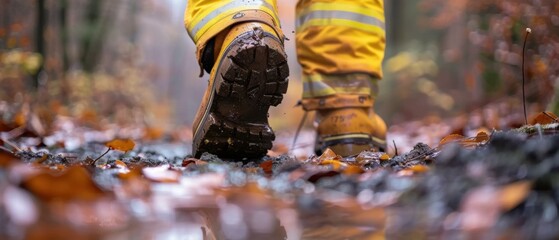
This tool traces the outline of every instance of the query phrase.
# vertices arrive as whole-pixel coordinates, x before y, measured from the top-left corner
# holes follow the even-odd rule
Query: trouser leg
[[[296,9],[296,40],[298,60],[303,68],[303,77],[304,89],[303,98],[311,98],[342,94],[359,95],[371,95],[371,86],[375,84],[377,79],[382,78],[381,64],[384,56],[385,46],[385,30],[383,0],[299,0]]]

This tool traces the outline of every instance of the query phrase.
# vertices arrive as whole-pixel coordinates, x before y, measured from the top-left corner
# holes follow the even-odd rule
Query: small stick
[[[528,37],[528,36],[531,32],[531,30],[530,28],[526,28],[526,32],[523,46],[522,59],[522,89],[523,103],[525,122],[525,124],[528,125],[527,116],[526,106],[525,89],[525,57],[526,45]]]
[[[395,149],[395,156],[396,156],[400,155],[398,153],[398,149],[396,145],[395,140],[393,140],[393,144]]]
[[[110,151],[113,149],[109,148],[108,148],[106,152],[105,152],[100,156],[94,160],[91,164],[92,165],[94,165],[98,160],[104,156]]]

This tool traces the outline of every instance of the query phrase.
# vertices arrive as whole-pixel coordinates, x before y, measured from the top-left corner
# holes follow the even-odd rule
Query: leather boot
[[[316,153],[320,154],[329,147],[336,153],[344,157],[356,155],[365,150],[381,151],[385,151],[386,147],[386,133],[387,127],[383,119],[372,111],[373,99],[367,95],[336,95],[326,97],[306,99],[302,101],[303,108],[308,111],[316,110],[317,136],[315,148]]]
[[[271,147],[275,136],[268,122],[268,111],[270,106],[278,106],[287,90],[289,70],[283,44],[274,30],[266,24],[255,22],[248,22],[235,25],[215,37],[209,50],[204,52],[202,61],[207,67],[208,61],[207,56],[214,56],[215,60],[211,65],[209,84],[200,107],[194,121],[193,155],[198,158],[202,153],[207,152],[226,158],[254,158],[264,156]]]

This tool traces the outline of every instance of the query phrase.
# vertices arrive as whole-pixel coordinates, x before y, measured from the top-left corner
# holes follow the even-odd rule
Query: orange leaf
[[[331,165],[333,168],[333,170],[337,171],[341,169],[342,166],[346,167],[346,164],[341,162],[337,160],[326,159],[328,160],[324,160],[319,163],[321,165]]]
[[[118,168],[127,168],[126,162],[125,164],[124,162],[120,160],[116,160],[115,162],[115,166]]]
[[[133,149],[135,145],[135,142],[130,139],[116,139],[106,143],[105,145],[111,149],[125,152],[129,151]]]
[[[457,142],[464,139],[465,137],[459,134],[452,134],[443,138],[439,143],[440,146],[442,146],[450,143]]]
[[[489,136],[486,132],[482,131],[478,132],[478,133],[475,138],[475,142],[480,143],[484,142],[489,141],[490,137]]]
[[[17,160],[17,157],[13,154],[0,149],[0,167],[6,167],[10,165]]]
[[[536,116],[531,119],[530,123],[531,125],[540,124],[549,124],[558,122],[559,118],[553,113],[548,111],[544,112],[542,112],[537,114]]]
[[[390,156],[389,155],[385,153],[386,154],[381,155],[380,158],[381,161],[386,161],[390,159]]]
[[[505,186],[500,189],[500,199],[499,199],[501,207],[506,211],[507,211],[517,206],[523,201],[524,201],[530,192],[532,185],[532,181],[521,181],[519,182],[512,183]]]
[[[96,200],[106,195],[93,181],[88,171],[84,167],[76,166],[65,170],[61,175],[59,171],[54,171],[50,170],[41,172],[32,176],[26,178],[23,182],[23,186],[37,197],[47,202],[52,201],[94,200]]]
[[[360,174],[364,172],[364,171],[361,167],[354,165],[348,165],[343,171],[344,174],[349,175]]]
[[[415,165],[408,168],[408,169],[412,170],[415,173],[421,173],[429,171],[429,167],[428,167],[424,165]]]
[[[260,166],[266,174],[271,174],[273,172],[272,169],[273,165],[273,161],[271,160],[267,160],[269,161],[262,162],[260,165]]]
[[[319,158],[318,160],[320,161],[329,160],[335,160],[333,159],[340,160],[341,158],[341,157],[337,155],[334,151],[329,148],[327,148],[324,152]]]

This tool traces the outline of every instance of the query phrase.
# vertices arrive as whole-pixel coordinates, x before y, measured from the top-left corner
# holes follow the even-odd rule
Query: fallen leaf
[[[88,171],[83,166],[75,166],[69,168],[61,173],[60,171],[47,170],[41,171],[39,173],[29,176],[23,180],[22,186],[37,197],[47,202],[54,201],[69,201],[80,200],[89,201],[98,199],[106,195],[93,181]]]
[[[267,160],[269,161],[265,161],[260,164],[260,166],[266,174],[272,174],[273,161],[271,160]]]
[[[464,139],[465,137],[459,134],[452,134],[445,137],[439,142],[439,146],[443,146],[448,144],[457,142]]]
[[[127,168],[126,162],[125,164],[124,162],[120,160],[116,160],[114,164],[117,168]]]
[[[22,111],[14,115],[13,120],[12,120],[15,125],[19,127],[23,126],[25,125],[27,121],[26,120],[25,113]]]
[[[182,173],[178,171],[170,169],[170,165],[167,164],[156,167],[147,167],[142,169],[142,172],[145,177],[150,180],[155,182],[170,183],[178,183],[182,175]]]
[[[5,167],[9,166],[15,162],[18,158],[13,154],[9,152],[3,151],[5,150],[0,149],[0,167]]]
[[[184,159],[182,162],[181,166],[184,167],[186,167],[191,164],[195,164],[196,163],[196,159],[192,158],[187,158],[189,159]]]
[[[554,113],[547,111],[545,112],[541,112],[539,113],[530,120],[529,122],[531,125],[540,124],[545,125],[543,124],[548,124],[555,123],[559,121],[559,119]]]
[[[483,131],[482,131],[478,132],[478,133],[475,138],[475,142],[480,143],[486,142],[489,141],[490,137],[487,132]]]
[[[339,171],[341,168],[346,166],[347,164],[341,162],[341,161],[330,159],[326,159],[328,160],[324,160],[318,163],[321,165],[328,165],[332,166],[332,170]]]
[[[125,152],[129,151],[133,149],[135,145],[135,142],[130,139],[116,139],[106,143],[106,144],[104,145],[113,150],[117,150]]]
[[[499,194],[499,199],[500,205],[503,210],[507,211],[512,209],[517,206],[526,199],[530,192],[532,185],[532,181],[521,181],[506,185],[500,189]]]
[[[381,155],[379,159],[382,161],[386,161],[390,159],[390,156],[387,154],[385,153]]]
[[[424,165],[414,165],[408,168],[408,169],[414,172],[415,173],[421,173],[429,171],[429,167],[428,167]]]
[[[354,165],[349,165],[341,172],[344,174],[348,175],[352,175],[364,173],[364,171],[361,167]]]
[[[325,160],[341,159],[341,157],[337,155],[334,151],[329,148],[327,148],[324,152],[318,159],[321,162]]]

